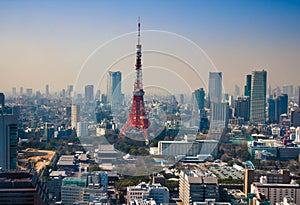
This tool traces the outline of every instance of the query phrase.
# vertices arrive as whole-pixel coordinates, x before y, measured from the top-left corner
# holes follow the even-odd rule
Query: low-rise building
[[[252,183],[255,182],[259,182],[261,177],[262,176],[266,176],[267,183],[270,184],[289,184],[291,180],[290,172],[287,170],[283,170],[283,169],[276,171],[266,171],[249,169],[245,169],[244,176],[244,193],[246,194],[251,193],[250,188]]]
[[[137,205],[144,204],[149,204],[151,201],[151,204],[155,203],[156,204],[164,204],[169,202],[169,189],[158,184],[156,185],[149,185],[145,183],[142,183],[137,186],[131,186],[127,187],[127,197],[126,197],[128,205],[139,204]]]
[[[216,140],[202,140],[190,141],[184,140],[186,141],[159,141],[158,144],[158,153],[159,155],[170,156],[197,156],[201,155],[206,156],[212,155],[211,156],[215,157],[217,153],[217,149],[218,141]]]
[[[84,173],[82,174],[81,178],[74,178],[68,177],[64,179],[62,184],[61,193],[62,203],[67,205],[77,203],[81,204],[82,203],[86,204],[92,202],[96,202],[104,204],[108,202],[108,194],[107,196],[108,188],[108,176],[107,172],[99,171],[101,172],[94,172],[90,174]]]
[[[288,197],[292,199],[295,203],[296,204],[300,204],[300,185],[298,184],[277,184],[259,183],[253,183],[251,186],[251,193],[255,193],[256,189],[258,192],[262,193],[269,199],[270,203],[270,204],[274,204],[278,203],[283,202],[284,198],[284,197]]]

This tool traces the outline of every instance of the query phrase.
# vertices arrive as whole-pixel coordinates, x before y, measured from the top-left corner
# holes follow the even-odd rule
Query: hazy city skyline
[[[137,16],[141,16],[142,22],[142,30],[162,30],[178,34],[192,40],[208,54],[218,71],[222,72],[225,91],[233,94],[235,85],[240,86],[242,93],[245,82],[246,74],[250,74],[252,70],[260,70],[264,69],[268,71],[268,79],[267,86],[275,87],[292,84],[298,86],[300,43],[300,3],[295,1],[162,1],[141,2],[137,1],[74,1],[0,1],[0,24],[2,28],[0,35],[0,42],[1,68],[0,83],[1,91],[10,92],[13,87],[20,88],[31,88],[45,92],[45,85],[49,83],[50,93],[61,90],[71,84],[75,84],[80,68],[89,55],[99,46],[115,37],[131,32],[135,32]],[[126,45],[114,45],[110,48],[114,51],[123,50],[134,53],[136,41],[134,40]],[[142,38],[143,51],[149,49],[150,43],[161,44],[162,38],[150,39],[145,34]],[[129,62],[117,64],[116,70],[124,71],[122,66],[134,69],[134,59]],[[151,58],[144,55],[143,59],[145,68],[149,59],[155,61],[155,55]],[[132,90],[133,80],[127,83]],[[198,88],[203,86],[200,82]],[[212,67],[210,71],[216,71]],[[196,89],[194,84],[192,89]]]

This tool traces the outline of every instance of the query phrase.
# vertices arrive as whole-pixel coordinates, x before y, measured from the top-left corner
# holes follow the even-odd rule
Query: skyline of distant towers
[[[267,80],[267,72],[264,70],[260,71],[252,71],[251,83],[250,104],[250,121],[253,123],[265,123],[266,119],[266,100]]]
[[[136,73],[136,77],[134,85],[134,89],[132,102],[130,111],[129,116],[126,122],[120,132],[120,136],[124,135],[125,132],[132,128],[136,128],[140,130],[144,137],[146,144],[149,142],[148,137],[147,129],[150,125],[145,108],[144,101],[144,95],[145,93],[143,89],[142,74],[142,47],[140,43],[140,19],[138,22],[138,41],[136,47],[136,62],[135,67]]]
[[[122,73],[119,71],[114,71],[116,72],[110,71],[107,74],[107,99],[108,103],[109,103],[114,106],[116,105],[120,105],[122,102],[122,88],[121,84],[122,80]]]
[[[213,103],[221,103],[222,99],[222,72],[209,72],[209,80],[208,97],[210,102]]]

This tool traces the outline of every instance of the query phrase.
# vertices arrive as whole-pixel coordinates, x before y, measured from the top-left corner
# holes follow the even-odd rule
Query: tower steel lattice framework
[[[140,131],[143,135],[145,139],[146,143],[148,143],[148,136],[147,129],[150,125],[150,124],[145,108],[144,101],[144,97],[143,97],[145,93],[143,89],[142,76],[142,65],[141,61],[142,55],[142,50],[141,52],[142,47],[140,43],[140,20],[138,20],[138,42],[136,46],[136,62],[135,67],[136,73],[136,77],[134,85],[133,97],[129,116],[126,122],[122,128],[119,135],[122,136],[128,130],[132,128],[136,128],[140,130]]]

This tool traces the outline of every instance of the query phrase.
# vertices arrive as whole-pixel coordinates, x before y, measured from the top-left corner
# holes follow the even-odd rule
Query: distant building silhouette
[[[275,100],[275,120],[278,124],[280,121],[280,115],[283,114],[287,114],[288,108],[288,95],[286,94],[282,94],[278,96],[277,96]]]
[[[234,97],[236,97],[240,96],[240,87],[237,85],[235,85]]]
[[[0,106],[4,107],[5,105],[5,97],[4,93],[0,93]]]
[[[86,102],[90,102],[94,100],[94,86],[92,85],[86,85],[85,88],[85,100]]]
[[[45,97],[49,97],[49,85],[47,83],[45,86]]]
[[[275,113],[275,99],[271,98],[269,98],[268,101],[268,122],[270,123],[274,123],[276,122]]]

